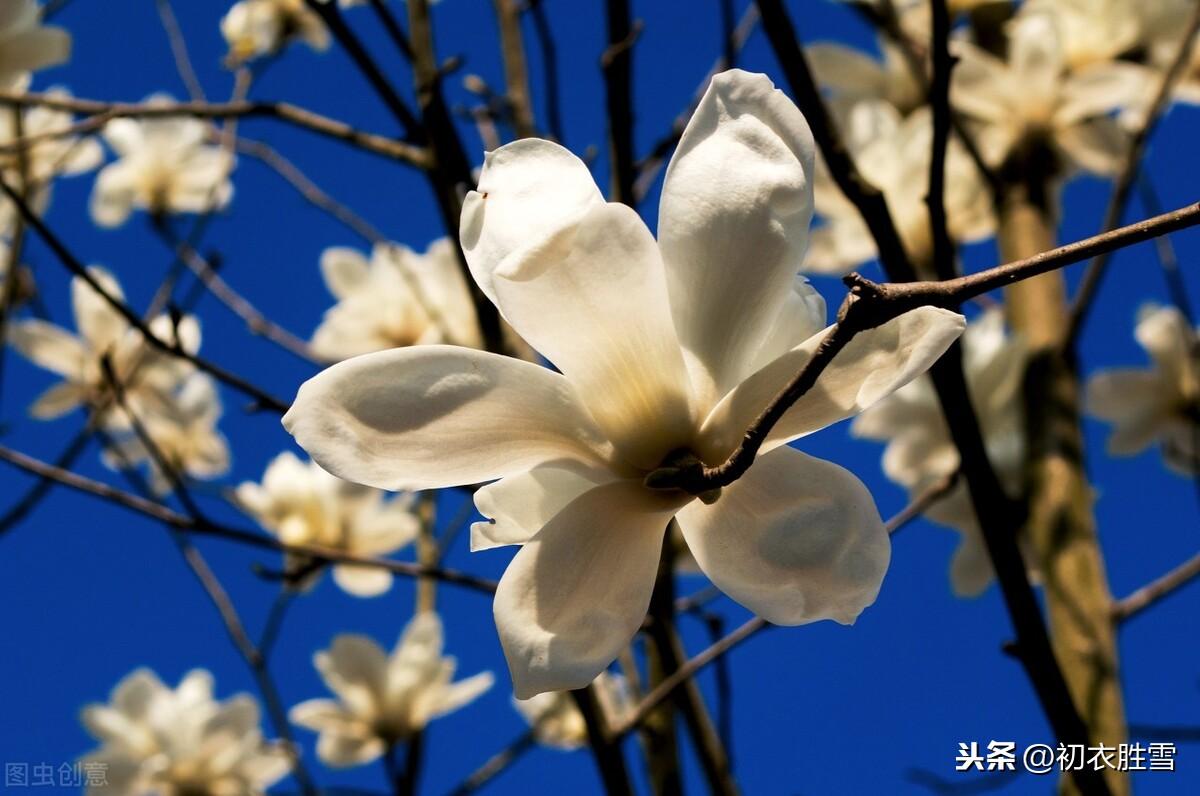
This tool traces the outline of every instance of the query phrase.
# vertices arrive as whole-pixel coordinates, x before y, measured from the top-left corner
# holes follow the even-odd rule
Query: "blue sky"
[[[997,590],[967,602],[950,596],[945,572],[957,535],[921,520],[899,534],[879,601],[851,629],[828,623],[762,633],[732,654],[734,763],[746,793],[920,793],[913,770],[961,783],[953,767],[958,741],[1052,742],[1023,672],[999,647],[1012,636]],[[105,699],[112,685],[136,666],[149,666],[172,684],[194,666],[214,671],[219,696],[254,690],[253,681],[160,525],[60,488],[33,516],[0,540],[0,635],[0,761],[59,764],[93,746],[76,719],[80,705]],[[272,172],[244,157],[235,175],[236,194],[229,210],[214,221],[204,247],[221,253],[225,278],[281,325],[307,337],[330,302],[316,265],[325,246],[366,244],[305,202]],[[1114,593],[1124,595],[1191,555],[1197,547],[1197,504],[1191,483],[1165,471],[1156,453],[1114,461],[1101,456],[1104,428],[1088,421],[1088,466],[1096,485],[1100,533]],[[64,84],[81,97],[136,101],[157,90],[185,95],[153,4],[74,0],[56,21],[73,31],[76,49],[69,65],[40,73],[36,87]],[[447,624],[447,645],[465,675],[493,669],[498,684],[477,703],[431,726],[424,791],[441,792],[525,730],[514,709],[487,596],[447,587],[438,596]],[[269,120],[246,120],[240,132],[280,149],[334,197],[350,205],[390,237],[418,249],[442,234],[433,200],[419,174]],[[1137,724],[1190,725],[1200,716],[1200,647],[1195,630],[1200,588],[1194,584],[1120,629],[1128,717]],[[636,142],[642,154],[668,129],[719,51],[717,1],[633,3],[646,27],[635,49]],[[373,601],[348,597],[327,580],[292,608],[271,664],[286,704],[325,694],[310,660],[339,631],[367,632],[389,647],[412,611],[413,588],[405,581]],[[95,228],[85,213],[92,175],[59,181],[48,220],[81,258],[113,269],[135,306],[144,306],[172,259],[140,215],[113,231]],[[395,125],[337,47],[320,56],[298,45],[264,73],[253,96],[290,101],[382,134],[396,133]],[[604,147],[603,92],[597,57],[603,49],[603,4],[545,0],[558,41],[566,143],[576,151]],[[1149,245],[1119,253],[1100,295],[1082,347],[1083,369],[1144,363],[1131,331],[1140,303],[1166,300],[1165,286]],[[246,332],[221,305],[207,297],[198,304],[208,356],[288,399],[313,369]],[[4,445],[53,459],[83,422],[79,416],[44,424],[24,418],[25,405],[53,378],[9,354],[0,413]],[[491,2],[446,0],[434,9],[440,55],[465,57],[463,71],[503,85]],[[1196,108],[1175,108],[1150,145],[1150,173],[1167,208],[1194,201]],[[599,792],[589,755],[536,749],[493,784],[491,793]],[[235,449],[229,484],[259,477],[267,461],[293,444],[273,415],[243,413],[244,398],[226,391],[224,429]],[[253,574],[253,564],[276,565],[274,557],[216,541],[198,541],[253,629],[260,627],[276,588]],[[212,99],[228,97],[231,86],[217,24],[227,2],[175,3],[200,78]],[[850,440],[844,424],[804,440],[805,451],[840,462],[868,483],[885,518],[901,508],[906,497],[879,472],[879,445]],[[835,38],[868,46],[869,34],[852,14],[832,3],[807,0],[790,4],[804,40]],[[1096,233],[1108,189],[1102,181],[1081,178],[1066,189],[1062,241]],[[36,241],[27,250],[52,318],[70,326],[66,272]],[[1200,753],[1181,742],[1176,774],[1144,773],[1134,780],[1141,795],[1200,790]],[[363,8],[347,14],[397,84],[407,89],[409,75]],[[307,757],[322,783],[385,789],[378,766],[338,772],[319,769],[308,732],[300,731]],[[468,553],[462,538],[449,557],[450,565],[498,578],[512,552]],[[1200,254],[1200,231],[1173,236],[1196,304],[1200,281],[1187,271]],[[781,77],[762,35],[753,36],[741,66]],[[8,505],[30,481],[8,468],[0,470],[0,503]],[[1001,793],[1049,792],[1054,783],[1020,774]],[[994,265],[997,254],[990,242],[968,251],[969,268]],[[681,627],[693,652],[708,641],[704,626],[684,618]],[[81,472],[115,482],[92,448],[82,458]],[[715,605],[733,628],[748,614],[723,599]],[[482,160],[482,146],[471,128],[462,128],[474,162]],[[841,299],[839,282],[817,280],[832,307]],[[534,89],[541,115],[540,59],[531,45]],[[447,492],[441,515],[450,517],[464,498]],[[686,776],[697,793],[704,788],[690,756]],[[457,79],[450,79],[451,102],[467,101]],[[249,526],[236,512],[216,510],[220,517]],[[656,193],[642,209],[653,226]],[[701,679],[711,694],[712,671]]]

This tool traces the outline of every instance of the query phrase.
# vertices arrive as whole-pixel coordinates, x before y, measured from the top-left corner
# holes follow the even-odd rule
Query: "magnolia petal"
[[[383,740],[377,737],[357,737],[344,735],[334,732],[323,732],[318,736],[317,753],[320,760],[327,765],[334,768],[345,768],[369,763],[382,755],[386,749]]]
[[[764,451],[855,415],[924,373],[966,329],[964,316],[940,308],[922,307],[910,311],[878,327],[858,333],[822,372],[815,385],[789,408],[770,433]],[[725,397],[704,422],[701,433],[701,453],[705,460],[721,461],[734,449],[747,428],[813,355],[828,330],[823,330],[748,378]]]
[[[71,288],[72,306],[76,324],[81,336],[93,350],[99,353],[109,351],[129,328],[129,324],[100,293],[81,277],[72,279]],[[106,294],[121,301],[124,297],[119,284],[113,275],[105,269],[93,266],[87,270]]]
[[[110,228],[119,226],[124,223],[132,212],[137,197],[136,186],[137,174],[128,162],[119,161],[102,168],[97,176],[90,199],[89,208],[92,218],[99,226]]]
[[[882,65],[862,51],[833,42],[819,42],[805,47],[805,56],[814,75],[821,86],[833,89],[834,93],[848,95],[852,97],[882,97],[886,91],[887,77]]]
[[[429,720],[451,713],[472,702],[491,688],[494,683],[494,677],[491,671],[485,671],[449,685],[442,690],[440,698],[428,718]]]
[[[803,277],[797,276],[793,283],[792,290],[788,295],[754,360],[750,372],[754,372],[805,341],[825,327],[827,314],[826,302],[820,293]]]
[[[763,456],[711,506],[695,500],[677,514],[683,534],[700,567],[719,589],[763,618],[775,624],[796,625],[828,618],[849,625],[875,600],[890,558],[890,540],[869,491],[854,475],[839,466],[784,447]]]
[[[51,420],[62,416],[81,405],[87,399],[87,390],[79,384],[69,381],[64,381],[45,390],[29,407],[29,415],[40,420]]]
[[[326,684],[353,713],[360,716],[371,715],[386,681],[387,658],[383,650],[369,637],[353,634],[341,634],[336,637],[328,650],[314,654],[314,664]]]
[[[498,306],[517,332],[561,370],[574,386],[593,417],[626,460],[645,469],[657,466],[664,452],[685,445],[693,427],[690,414],[688,376],[673,326],[662,261],[654,238],[633,208],[616,203],[594,205],[578,222],[506,259],[492,276]]]
[[[1115,173],[1127,150],[1128,135],[1116,120],[1106,117],[1098,117],[1058,131],[1055,136],[1055,142],[1070,160],[1086,171],[1100,175],[1110,175]]]
[[[283,422],[300,445],[326,470],[344,479],[388,490],[436,488],[487,481],[528,470],[547,461],[564,458],[599,463],[603,442],[567,379],[538,365],[471,349],[430,345],[365,354],[332,366],[303,385]]]
[[[584,468],[562,463],[538,467],[526,473],[513,475],[483,487],[474,493],[474,502],[479,512],[491,521],[472,524],[470,547],[472,552],[503,546],[524,544],[536,535],[541,528],[576,498],[593,487],[611,480],[613,476],[606,471]]]
[[[568,150],[550,141],[529,138],[518,140],[487,153],[476,190],[467,194],[462,209],[460,239],[471,272],[482,291],[496,302],[491,277],[505,258],[529,245],[537,243],[576,221],[590,208],[604,201],[586,165]]]
[[[1170,414],[1169,402],[1173,393],[1156,372],[1128,369],[1115,369],[1095,374],[1086,385],[1085,406],[1089,414],[1115,424],[1106,446],[1108,454],[1114,456],[1130,456],[1139,453],[1157,441]]]
[[[653,588],[667,522],[680,504],[678,500],[649,491],[636,481],[619,481],[594,488],[575,499],[518,552],[499,583],[494,602],[494,617],[519,700],[542,692],[583,687],[592,681],[626,646],[644,619]]]
[[[78,339],[59,327],[39,319],[28,319],[12,324],[8,334],[8,341],[25,357],[40,367],[71,379],[80,379],[89,356]]]
[[[71,49],[71,36],[66,30],[56,27],[39,27],[14,36],[5,36],[4,46],[0,53],[0,73],[34,70],[62,63],[68,59]],[[20,2],[9,5],[24,5]]]
[[[977,597],[983,593],[995,578],[995,572],[980,533],[977,529],[973,532],[964,531],[960,542],[952,556],[949,575],[952,592],[956,597],[965,598]]]
[[[767,77],[732,69],[715,76],[688,125],[666,172],[659,210],[659,241],[666,268],[673,316],[681,344],[692,357],[693,382],[710,405],[744,376],[744,371],[771,326],[804,256],[813,209],[814,142],[802,113]]]
[[[339,564],[333,567],[333,578],[339,587],[348,593],[358,597],[375,597],[387,592],[391,587],[393,579],[392,574],[387,570],[377,567],[346,564]]]
[[[319,263],[321,273],[327,287],[332,295],[339,299],[344,299],[353,292],[362,288],[368,280],[370,269],[367,259],[362,253],[355,249],[347,247],[329,247],[322,253]]]
[[[1063,102],[1055,112],[1055,124],[1064,127],[1092,117],[1104,115],[1116,109],[1135,105],[1153,90],[1156,73],[1145,67],[1129,62],[1114,61],[1093,66],[1076,73],[1067,79],[1063,87]]]

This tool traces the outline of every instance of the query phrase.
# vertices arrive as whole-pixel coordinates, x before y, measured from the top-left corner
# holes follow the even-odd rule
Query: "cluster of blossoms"
[[[1130,0],[977,0],[947,4],[953,20],[961,13],[987,11],[1002,41],[977,41],[973,24],[956,27],[949,46],[955,59],[949,98],[989,170],[1032,169],[1048,181],[1051,192],[1073,173],[1112,176],[1125,156],[1132,131],[1139,127],[1164,70],[1178,53],[1192,8],[1187,2],[1140,3]],[[926,202],[933,123],[926,93],[931,16],[924,0],[893,3],[906,43],[881,37],[882,60],[838,43],[820,43],[807,51],[860,173],[884,194],[905,250],[920,273],[932,279],[933,246]],[[1139,323],[1138,338],[1155,359],[1153,373],[1100,373],[1090,384],[1088,410],[1116,425],[1109,452],[1125,456],[1160,441],[1169,466],[1179,471],[1195,471],[1198,418],[1194,380],[1195,347],[1185,320],[1174,310],[1157,310]],[[1001,311],[988,310],[972,323],[963,339],[965,376],[990,459],[1006,491],[1018,498],[1023,487],[1025,450],[1022,384],[1028,356],[1021,339],[1006,336]],[[884,474],[917,497],[957,473],[959,461],[930,381],[923,378],[903,387],[855,420],[854,434],[887,443],[883,459]],[[838,275],[874,259],[876,248],[859,214],[818,163],[815,212],[824,222],[815,230],[806,270]],[[945,202],[950,237],[966,244],[995,235],[994,196],[958,136],[952,136],[947,153]],[[924,512],[928,518],[962,532],[963,539],[950,564],[951,587],[958,596],[979,595],[994,577],[974,511],[962,480]],[[1196,101],[1200,60],[1194,56],[1177,86],[1175,100]]]

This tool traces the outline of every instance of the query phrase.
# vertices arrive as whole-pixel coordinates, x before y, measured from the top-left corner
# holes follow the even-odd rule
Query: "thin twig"
[[[155,335],[146,323],[122,301],[112,295],[65,245],[58,236],[49,229],[7,182],[0,178],[0,189],[12,200],[27,223],[32,227],[68,270],[88,284],[90,288],[131,325],[140,332],[148,344],[161,351],[189,362],[206,373],[253,398],[261,408],[282,414],[286,412],[288,405],[246,380],[184,349],[178,340],[164,341]]]
[[[169,0],[156,0],[156,6],[174,58],[179,75],[193,101],[202,102],[206,101],[206,95],[194,69],[188,50],[187,44]]]
[[[561,104],[558,77],[557,48],[544,9],[542,0],[529,0],[528,9],[533,19],[535,35],[542,55],[543,91],[545,96],[546,110],[546,124],[550,137],[560,143],[565,143],[565,135],[562,123]]]
[[[386,238],[381,232],[347,206],[335,200],[318,186],[293,163],[265,142],[239,137],[236,144],[238,152],[258,160],[270,168],[286,181],[308,202],[325,212],[372,245],[384,242]]]
[[[951,114],[949,94],[953,61],[949,52],[950,14],[945,0],[930,0],[932,21],[931,32],[931,48],[932,78],[929,89],[929,99],[932,111],[932,136],[928,191],[925,200],[928,210],[932,241],[934,274],[941,280],[954,278],[957,274],[955,248],[949,232],[945,201],[946,179],[946,162],[951,124]]]
[[[526,752],[535,747],[537,739],[537,729],[534,725],[514,741],[491,757],[472,773],[458,786],[451,791],[451,796],[462,796],[477,791],[510,766]]]
[[[635,201],[642,202],[676,146],[714,76],[720,72],[732,67],[737,53],[742,49],[759,22],[760,16],[757,5],[752,3],[746,8],[737,24],[725,39],[724,53],[716,59],[694,93],[688,105],[673,121],[670,131],[652,146],[650,152],[636,164],[637,175],[634,187]]]
[[[514,130],[518,138],[532,137],[537,135],[530,94],[525,48],[521,30],[521,11],[518,0],[494,0],[494,6],[499,26],[500,37],[506,84],[505,96],[506,104],[510,112]]]
[[[950,280],[876,283],[854,272],[843,279],[850,291],[838,313],[838,322],[830,328],[813,355],[793,379],[762,412],[746,432],[738,446],[723,463],[709,466],[697,461],[662,467],[647,474],[646,483],[653,488],[679,488],[697,495],[730,484],[746,471],[771,430],[791,405],[812,387],[821,373],[858,332],[874,328],[918,307],[931,306],[954,309],[966,301],[996,289],[1081,261],[1098,253],[1112,251],[1200,223],[1200,202],[1123,227],[1050,250],[1028,258]]]
[[[1114,603],[1112,613],[1115,622],[1124,622],[1180,588],[1200,576],[1200,552],[1157,579]]]
[[[108,501],[189,533],[220,539],[282,554],[315,559],[333,563],[342,563],[384,569],[394,574],[409,577],[428,577],[462,586],[484,593],[494,593],[496,586],[494,581],[452,569],[422,566],[414,563],[359,555],[336,549],[317,545],[297,545],[285,544],[274,537],[217,523],[211,520],[190,517],[161,504],[39,460],[4,446],[0,446],[0,460],[31,473]]]
[[[939,479],[913,498],[910,503],[885,523],[885,527],[889,535],[893,535],[919,516],[944,497],[958,484],[961,471],[957,470]]]
[[[754,617],[717,642],[687,661],[648,693],[629,716],[611,730],[611,736],[615,739],[621,738],[638,726],[655,706],[665,699],[707,665],[739,644],[746,639],[769,626],[766,621],[758,617]]]
[[[1190,61],[1200,27],[1200,2],[1196,5],[1176,56],[1162,78],[1143,124],[1129,140],[1124,158],[1114,181],[1114,188],[1105,212],[1102,231],[1114,229],[1120,222],[1132,193],[1148,142],[1167,108],[1174,89]],[[1085,322],[1109,263],[1110,255],[1105,251],[1095,257],[1085,272],[1071,305],[1068,326],[1062,345],[1064,351],[1074,350],[1082,326]]]
[[[35,93],[0,92],[0,106],[20,107],[37,106],[88,116],[76,124],[42,134],[29,136],[0,145],[0,152],[9,152],[27,148],[43,141],[96,131],[115,118],[162,118],[184,116],[207,119],[258,117],[274,118],[332,139],[347,143],[363,150],[423,169],[428,167],[428,154],[424,148],[376,134],[363,132],[343,122],[326,117],[289,103],[244,100],[224,103],[190,102],[162,103],[122,103]]]

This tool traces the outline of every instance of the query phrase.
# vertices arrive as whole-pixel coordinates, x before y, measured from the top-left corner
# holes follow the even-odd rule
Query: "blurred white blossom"
[[[1048,148],[1061,159],[1054,167],[1063,173],[1077,167],[1101,175],[1113,173],[1125,152],[1126,133],[1109,113],[1136,102],[1149,89],[1147,69],[1128,62],[1104,62],[1070,72],[1055,17],[1045,12],[1021,14],[1008,25],[1008,56],[1007,63],[966,41],[957,40],[952,43],[960,61],[952,73],[951,98],[956,109],[975,121],[976,139],[985,160],[997,167],[1013,154]]]
[[[261,483],[245,482],[236,489],[237,502],[284,543],[290,545],[314,545],[363,556],[378,556],[393,552],[413,541],[419,532],[420,522],[413,512],[412,495],[389,498],[381,491],[350,483],[331,475],[312,462],[301,462],[292,452],[282,452],[268,465]],[[333,567],[333,579],[346,592],[362,597],[375,596],[388,590],[392,582],[392,573],[380,568],[340,563]],[[288,571],[304,563],[291,560]]]
[[[1155,444],[1159,445],[1165,462],[1170,469],[1183,475],[1195,475],[1200,469],[1200,350],[1196,334],[1180,311],[1174,308],[1147,305],[1140,313],[1134,335],[1151,359],[1151,367],[1144,369],[1121,368],[1103,371],[1093,376],[1087,384],[1086,406],[1089,413],[1112,424],[1113,428],[1107,447],[1109,454],[1115,456],[1132,456]]]
[[[194,370],[190,363],[147,344],[145,338],[80,276],[70,283],[76,334],[41,319],[25,319],[12,323],[8,341],[31,362],[64,378],[41,395],[28,410],[37,419],[54,419],[82,405],[101,414],[102,423],[112,429],[129,428],[129,417],[119,409],[102,363],[107,358],[129,410],[141,418],[153,413],[170,413],[182,379]],[[175,323],[166,314],[152,320],[148,327],[158,339],[171,342],[177,339],[182,349],[195,354],[200,344],[200,325],[189,315]],[[122,291],[114,276],[99,267],[91,267],[90,274],[110,296],[123,301]]]
[[[855,48],[835,42],[816,43],[805,48],[805,53],[817,81],[832,97],[836,102],[852,104],[864,100],[881,100],[891,105],[904,116],[925,104],[925,90],[897,45],[886,39],[880,39],[881,61]]]
[[[574,750],[586,746],[589,741],[585,720],[570,692],[564,691],[551,691],[537,694],[527,699],[514,699],[512,703],[530,725],[538,743],[563,750]],[[632,712],[635,707],[631,699],[627,685],[623,678],[605,671],[600,673],[592,683],[600,707],[609,726],[613,726],[625,720]]]
[[[1051,16],[1059,34],[1063,61],[1069,70],[1080,70],[1092,65],[1114,60],[1138,47],[1143,31],[1143,19],[1152,12],[1146,6],[1170,5],[1176,0],[1155,0],[1149,4],[1142,0],[1028,0],[1020,7],[1023,15],[1044,13]]]
[[[1019,341],[1006,337],[1001,309],[990,309],[969,325],[963,337],[964,371],[972,405],[978,417],[989,459],[1007,492],[1015,497],[1019,492],[1026,448],[1022,388],[1027,352]],[[929,378],[918,378],[859,415],[850,427],[855,436],[887,442],[882,462],[885,474],[915,497],[958,470],[960,462],[958,451],[950,436],[938,398]],[[935,522],[957,529],[963,536],[951,562],[950,582],[956,596],[975,596],[982,592],[994,577],[979,524],[962,478],[924,513]]]
[[[55,134],[72,126],[73,119],[70,113],[41,106],[35,106],[18,111],[14,109],[0,110],[0,148],[9,145],[21,138],[38,139],[20,153],[0,151],[0,174],[6,183],[18,190],[24,184],[27,203],[38,213],[44,212],[49,202],[52,183],[55,177],[62,175],[77,175],[96,168],[103,160],[103,150],[94,138]],[[10,236],[19,211],[6,197],[0,200],[0,236]],[[13,90],[25,91],[29,84],[28,75],[16,79]],[[45,94],[54,98],[67,98],[71,94],[63,89],[52,89]]]
[[[46,26],[41,23],[41,8],[35,0],[3,0],[0,4],[0,90],[23,90],[13,85],[26,73],[62,63],[69,58],[71,47],[71,35],[65,30],[55,26]]]
[[[765,76],[733,70],[716,76],[688,125],[665,175],[656,240],[634,210],[604,200],[584,163],[560,145],[537,139],[522,139],[487,154],[477,190],[466,196],[461,242],[476,281],[518,333],[562,371],[458,346],[418,346],[368,354],[335,365],[303,385],[284,423],[313,458],[341,477],[382,488],[433,488],[500,480],[476,492],[477,506],[496,522],[473,529],[474,545],[522,544],[499,584],[493,610],[518,697],[584,686],[608,666],[644,621],[668,524],[675,517],[699,566],[720,589],[773,623],[795,625],[827,618],[849,624],[875,600],[891,552],[887,535],[866,486],[845,469],[787,447],[788,442],[855,414],[923,372],[963,332],[963,317],[940,309],[920,308],[855,337],[823,373],[820,386],[799,399],[775,426],[752,467],[741,479],[703,501],[681,491],[647,488],[647,473],[687,460],[720,463],[737,447],[747,427],[814,353],[825,322],[793,287],[812,216],[813,139],[802,114]]]
[[[224,796],[255,796],[284,777],[291,766],[284,750],[263,740],[258,705],[249,694],[239,694],[218,703],[213,696],[213,679],[210,673],[199,669],[189,672],[175,689],[167,688],[151,670],[137,669],[115,686],[108,704],[92,704],[83,709],[81,717],[85,727],[102,745],[84,758],[84,762],[103,765],[107,784],[88,788],[88,793],[118,796],[184,796],[188,794],[220,794]]]
[[[860,101],[846,112],[845,140],[863,177],[883,192],[899,235],[911,260],[920,268],[932,263],[933,251],[929,214],[925,199],[928,190],[932,139],[931,111],[923,107],[903,119],[895,108],[882,101]],[[814,230],[804,270],[829,274],[843,274],[878,255],[874,241],[858,209],[840,190],[822,161],[814,180],[816,211],[825,223]],[[991,194],[979,171],[955,137],[948,142],[945,177],[945,205],[950,236],[957,241],[972,242],[991,236],[995,227]]]
[[[332,360],[339,360],[365,353],[409,345],[444,343],[480,348],[482,343],[468,287],[460,271],[452,242],[444,238],[433,242],[424,255],[397,244],[379,244],[373,250],[369,261],[356,249],[337,247],[326,249],[320,262],[324,282],[339,302],[326,312],[324,319],[313,335],[312,348],[318,356]]]
[[[209,127],[203,120],[181,117],[156,117],[143,119],[121,118],[110,121],[103,127],[103,137],[117,155],[117,160],[105,166],[98,175],[91,198],[91,213],[94,221],[105,228],[123,224],[135,208],[156,215],[179,213],[200,213],[224,207],[232,197],[233,188],[229,179],[234,163],[232,156],[221,147],[206,143]],[[175,100],[167,94],[154,94],[145,101],[150,106],[171,105]]]
[[[305,0],[238,0],[221,20],[220,30],[228,46],[230,62],[237,63],[261,56],[276,54],[293,41],[300,40],[317,52],[326,50],[330,42],[329,32],[319,16],[307,7]]]
[[[318,732],[317,755],[325,764],[335,767],[349,767],[371,762],[400,742],[410,739],[431,721],[464,707],[490,688],[494,680],[491,672],[482,672],[454,683],[456,659],[443,656],[443,628],[438,614],[428,611],[417,614],[408,624],[390,656],[370,638],[354,634],[337,635],[330,648],[313,656],[316,669],[337,699],[312,699],[296,705],[290,712],[291,722]]]
[[[144,463],[149,470],[153,492],[162,495],[172,490],[174,477],[206,480],[218,477],[229,471],[230,455],[227,438],[216,428],[223,409],[214,380],[206,374],[196,372],[186,378],[173,393],[169,402],[136,418],[155,449],[150,451],[133,428],[121,432],[104,454],[104,462],[113,469],[123,469]],[[170,471],[164,472],[158,460],[160,456]]]

